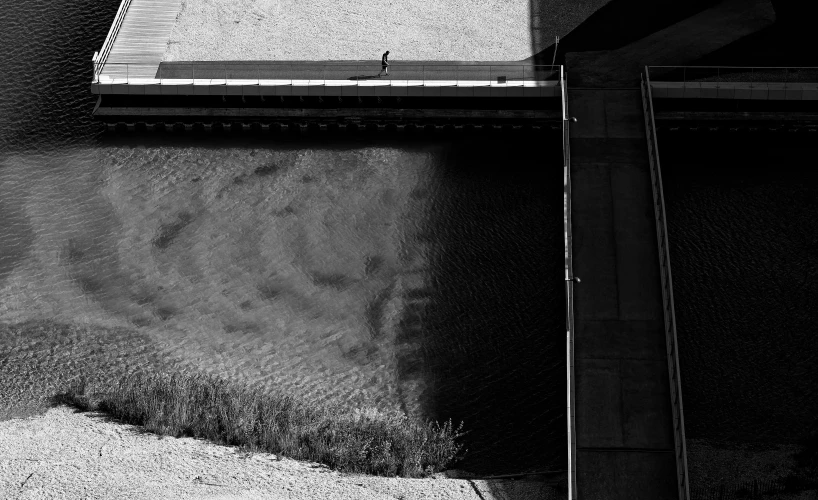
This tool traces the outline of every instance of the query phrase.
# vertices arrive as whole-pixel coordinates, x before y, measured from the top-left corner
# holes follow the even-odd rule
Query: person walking
[[[382,56],[382,61],[381,59],[382,66],[382,70],[378,73],[378,77],[379,77],[383,74],[387,74],[385,75],[388,76],[388,68],[389,64],[387,60],[388,58],[389,52],[388,49]]]

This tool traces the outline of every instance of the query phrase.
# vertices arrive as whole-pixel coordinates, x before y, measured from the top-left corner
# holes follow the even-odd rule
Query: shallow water
[[[82,2],[56,6],[35,1],[4,11],[0,41],[12,49],[0,80],[0,323],[37,319],[125,328],[151,339],[167,359],[183,367],[325,399],[427,417],[467,422],[469,455],[462,468],[502,473],[543,468],[564,461],[563,305],[561,217],[561,156],[559,136],[464,138],[284,137],[107,135],[89,118],[94,102],[88,88],[90,55],[100,46],[118,4]]]

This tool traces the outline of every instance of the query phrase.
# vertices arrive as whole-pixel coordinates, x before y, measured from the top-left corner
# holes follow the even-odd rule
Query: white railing
[[[689,486],[682,395],[680,378],[678,349],[671,269],[667,234],[666,213],[663,192],[660,163],[648,67],[645,67],[645,71],[641,76],[642,100],[648,146],[655,218],[659,255],[666,341],[672,411],[679,500],[689,500]]]
[[[313,85],[336,86],[520,86],[527,87],[558,83],[559,66],[506,63],[502,64],[452,64],[448,63],[416,64],[409,62],[391,63],[388,74],[382,74],[380,63],[361,61],[302,62],[270,61],[261,63],[247,62],[220,62],[153,64],[121,63],[107,63],[101,70],[95,83],[119,85],[268,86],[298,86]],[[100,54],[98,61],[105,56]]]
[[[94,54],[93,63],[93,82],[97,82],[99,74],[101,73],[123,21],[126,13],[132,0],[122,0],[112,25],[100,51]]]
[[[563,142],[564,172],[564,227],[566,303],[566,345],[567,389],[568,472],[568,500],[577,500],[576,463],[575,395],[574,384],[574,314],[573,309],[574,279],[572,261],[571,193],[570,156],[570,145],[569,122],[567,106],[567,77],[561,65],[560,70],[560,80],[562,103]]]

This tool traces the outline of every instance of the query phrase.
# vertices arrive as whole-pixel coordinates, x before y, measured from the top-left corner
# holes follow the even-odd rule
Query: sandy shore
[[[0,498],[42,498],[49,497],[99,499],[112,498],[147,499],[229,498],[234,499],[492,499],[544,499],[557,498],[551,489],[542,483],[529,481],[448,479],[442,476],[426,479],[381,478],[336,473],[318,464],[295,461],[269,454],[243,454],[234,448],[215,445],[190,438],[164,438],[139,432],[137,427],[111,422],[98,413],[78,413],[68,407],[55,407],[42,416],[29,419],[12,419],[0,424]]]
[[[392,60],[459,60],[510,61],[524,59],[550,45],[556,35],[563,36],[609,0],[592,0],[572,2],[548,0],[531,7],[531,0],[442,0],[414,1],[372,0],[364,2],[339,2],[332,0],[183,0],[164,58],[168,61],[201,60],[376,60],[387,49]]]

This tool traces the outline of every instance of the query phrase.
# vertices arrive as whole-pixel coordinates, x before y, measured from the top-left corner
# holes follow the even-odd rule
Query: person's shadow
[[[350,80],[354,80],[352,81],[360,80],[364,80],[377,79],[381,77],[381,75],[362,75],[358,76],[353,76],[347,79]]]

